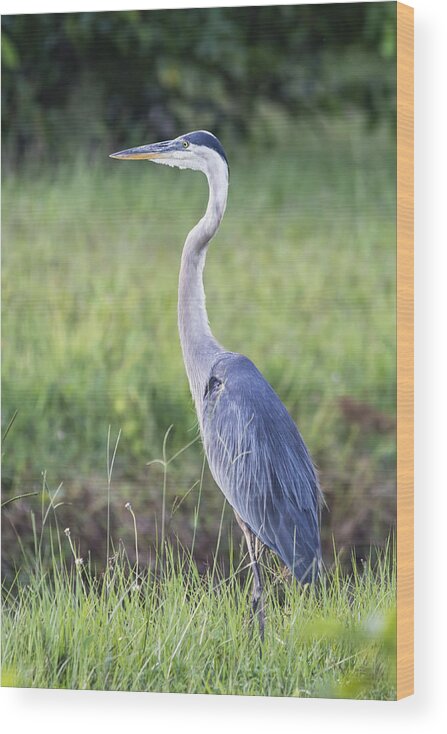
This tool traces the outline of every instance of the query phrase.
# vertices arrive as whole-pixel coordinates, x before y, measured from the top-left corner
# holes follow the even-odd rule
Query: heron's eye
[[[182,144],[184,148],[188,148],[189,146],[189,142],[187,140],[183,140],[182,143]]]

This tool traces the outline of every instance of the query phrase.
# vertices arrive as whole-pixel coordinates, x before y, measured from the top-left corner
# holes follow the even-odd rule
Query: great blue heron
[[[280,399],[263,376],[247,357],[224,349],[213,336],[208,322],[202,276],[208,247],[220,224],[226,207],[228,187],[228,161],[220,141],[208,131],[195,131],[171,140],[138,147],[114,153],[111,157],[125,160],[141,159],[180,168],[202,171],[208,179],[209,199],[205,214],[189,233],[183,249],[179,280],[178,309],[178,325],[184,362],[198,418],[201,435],[211,472],[233,510],[246,540],[254,577],[253,611],[258,617],[262,637],[264,628],[263,587],[259,565],[256,538],[275,552],[301,583],[312,582],[318,574],[321,558],[319,524],[319,508],[321,497],[317,476],[307,448],[295,424]]]

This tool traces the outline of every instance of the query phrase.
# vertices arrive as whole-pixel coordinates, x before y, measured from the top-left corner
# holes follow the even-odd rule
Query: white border
[[[291,732],[337,734],[378,732],[420,732],[423,725],[430,732],[446,731],[446,698],[447,606],[445,602],[446,564],[444,560],[446,536],[446,419],[447,411],[446,388],[447,365],[445,342],[447,305],[446,262],[446,136],[447,120],[445,74],[447,68],[445,28],[447,3],[443,0],[411,0],[415,10],[416,46],[416,221],[415,286],[416,303],[416,696],[397,703],[364,702],[120,693],[4,689],[0,691],[1,721],[5,731],[59,733],[144,731],[188,734],[251,731],[284,734]],[[4,0],[1,9],[2,14],[44,12],[108,10],[166,7],[193,7],[219,5],[276,4],[272,2],[163,2],[116,0]]]

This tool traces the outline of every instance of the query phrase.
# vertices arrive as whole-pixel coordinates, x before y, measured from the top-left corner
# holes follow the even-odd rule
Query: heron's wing
[[[202,422],[202,434],[211,472],[231,505],[256,536],[278,554],[283,561],[300,581],[307,581],[316,575],[320,560],[319,517],[320,489],[312,461],[299,431],[276,393],[251,361],[241,355],[227,353],[216,362],[211,371],[203,399]]]

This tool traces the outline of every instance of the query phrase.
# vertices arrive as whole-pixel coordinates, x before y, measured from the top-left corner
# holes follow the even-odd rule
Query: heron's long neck
[[[224,351],[213,336],[209,325],[205,302],[205,295],[203,283],[203,273],[208,245],[217,230],[225,210],[228,187],[228,170],[224,161],[219,160],[207,175],[209,187],[209,199],[206,213],[188,235],[183,249],[179,280],[178,317],[179,332],[185,366],[196,408],[203,397],[210,370],[218,354]]]

